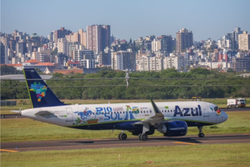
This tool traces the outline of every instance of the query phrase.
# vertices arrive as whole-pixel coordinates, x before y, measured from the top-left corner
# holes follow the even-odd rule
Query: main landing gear
[[[150,124],[147,123],[143,124],[142,131],[142,133],[138,135],[140,136],[138,136],[140,141],[147,141],[148,140],[148,136],[147,133],[149,130],[149,125]]]
[[[140,141],[147,141],[148,137],[146,133],[142,134],[138,134],[140,135],[138,136]]]
[[[126,132],[125,134],[124,131],[122,132],[118,135],[118,139],[121,140],[126,140],[127,138]]]
[[[205,136],[204,133],[202,133],[203,126],[198,126],[199,132],[198,136],[201,138],[203,138]]]

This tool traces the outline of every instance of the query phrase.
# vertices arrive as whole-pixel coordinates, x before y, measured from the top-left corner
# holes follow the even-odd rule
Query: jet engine
[[[188,127],[186,122],[184,121],[171,121],[160,125],[157,129],[159,132],[164,134],[164,136],[182,136],[186,135]]]

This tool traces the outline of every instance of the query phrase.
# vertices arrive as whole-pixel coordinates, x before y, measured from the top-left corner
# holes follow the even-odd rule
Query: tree
[[[56,47],[51,53],[51,55],[56,55],[58,52],[58,48]]]
[[[0,69],[1,69],[0,72],[1,70],[1,75],[5,75],[16,74],[22,74],[23,72],[18,70],[14,67],[12,66],[2,65]]]
[[[226,71],[230,73],[231,71],[231,73],[234,72],[236,72],[231,68],[230,68]]]

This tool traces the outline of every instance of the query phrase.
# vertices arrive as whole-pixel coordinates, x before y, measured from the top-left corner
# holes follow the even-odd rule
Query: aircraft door
[[[67,117],[66,118],[66,122],[73,122],[73,116],[72,109],[68,107],[69,108],[66,108]]]
[[[202,106],[203,112],[202,110],[203,119],[204,121],[208,121],[210,116],[208,112],[209,112],[209,108],[208,108],[207,104],[203,104]]]

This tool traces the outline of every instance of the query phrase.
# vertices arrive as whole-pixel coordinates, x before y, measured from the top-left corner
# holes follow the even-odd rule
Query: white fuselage
[[[90,127],[92,125],[100,125],[104,124],[124,122],[135,121],[140,121],[146,119],[155,115],[153,108],[151,103],[118,103],[114,104],[106,104],[74,105],[68,105],[53,107],[47,107],[28,109],[21,112],[22,115],[33,119],[58,125],[62,126],[73,127],[71,128],[82,126]],[[205,125],[209,125],[221,123],[227,120],[229,118],[225,112],[217,113],[216,111],[218,107],[213,104],[205,102],[195,102],[191,101],[187,102],[178,102],[157,102],[155,103],[164,116],[165,121],[172,120],[182,120],[187,122],[189,126],[195,126],[201,123]]]

